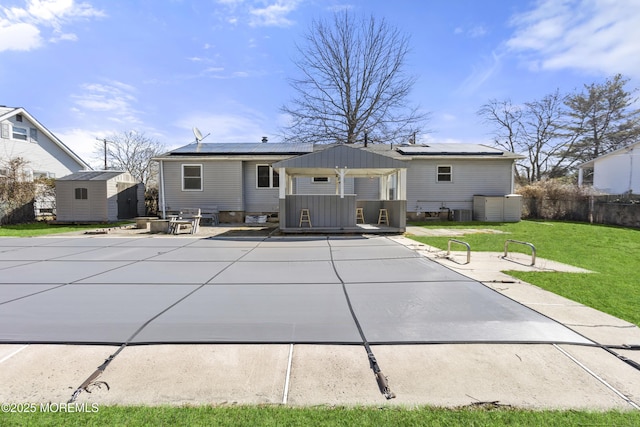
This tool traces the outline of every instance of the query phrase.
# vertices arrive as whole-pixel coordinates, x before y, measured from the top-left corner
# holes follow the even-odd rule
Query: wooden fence
[[[523,198],[523,219],[550,219],[588,222],[600,224],[615,225],[640,228],[640,196],[621,195],[617,196],[608,195],[604,196],[579,196],[565,199],[535,198]]]

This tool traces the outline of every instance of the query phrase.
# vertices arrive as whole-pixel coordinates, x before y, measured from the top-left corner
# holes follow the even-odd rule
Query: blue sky
[[[639,86],[640,73],[640,0],[394,0],[0,0],[0,105],[25,108],[89,163],[100,166],[92,154],[98,137],[125,130],[139,130],[173,148],[193,142],[192,126],[211,134],[205,142],[259,142],[262,136],[278,142],[278,130],[286,121],[279,109],[293,96],[286,79],[298,75],[291,61],[312,20],[329,18],[336,9],[349,8],[351,12],[383,18],[410,36],[412,49],[406,70],[418,78],[410,100],[431,114],[426,133],[418,136],[420,142],[491,143],[491,130],[475,113],[488,100],[510,98],[515,104],[536,100],[558,89],[566,93],[620,72],[632,80],[628,90]]]

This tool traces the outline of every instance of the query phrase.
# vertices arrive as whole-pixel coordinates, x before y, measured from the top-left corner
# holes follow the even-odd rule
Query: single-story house
[[[590,169],[593,170],[593,188],[604,193],[618,195],[626,193],[636,194],[640,194],[640,141],[628,146],[603,155],[592,160],[579,165],[579,186],[583,185],[585,171]]]
[[[144,215],[144,186],[133,178],[130,173],[122,171],[82,171],[56,179],[56,203],[57,209],[56,222],[112,222]]]
[[[522,156],[483,145],[469,144],[411,144],[399,145],[369,144],[365,146],[352,144],[266,143],[193,143],[152,159],[160,163],[160,210],[164,215],[182,208],[217,208],[221,222],[243,222],[246,215],[264,215],[278,218],[280,228],[286,231],[308,230],[310,224],[316,232],[326,229],[352,231],[357,224],[356,208],[363,207],[365,223],[377,226],[381,219],[381,209],[385,209],[390,229],[404,230],[406,219],[412,220],[454,212],[468,213],[459,219],[471,219],[475,196],[503,197],[514,192],[514,162]],[[301,209],[309,209],[310,218],[301,218]]]

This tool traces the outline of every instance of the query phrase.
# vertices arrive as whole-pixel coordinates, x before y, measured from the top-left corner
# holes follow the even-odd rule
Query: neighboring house
[[[144,214],[144,189],[142,183],[137,182],[128,172],[120,171],[82,171],[56,179],[56,186],[57,222],[114,222],[120,220],[133,218]]]
[[[15,108],[0,106],[0,176],[6,175],[9,161],[21,157],[26,163],[25,167],[26,179],[31,180],[39,178],[58,178],[82,170],[90,169],[90,166],[64,144],[52,133],[32,116],[23,108]],[[50,213],[53,209],[53,200],[45,198],[36,200],[35,207],[35,214]]]
[[[583,185],[585,170],[593,170],[593,188],[603,193],[618,195],[626,193],[636,194],[640,194],[640,141],[628,146],[606,154],[583,164],[579,165],[579,186]]]
[[[43,177],[58,178],[82,170],[90,169],[89,165],[64,144],[52,133],[40,123],[23,108],[12,108],[0,106],[0,174],[3,170],[3,162],[20,157],[28,162],[27,168],[33,178]]]
[[[221,222],[243,222],[245,215],[274,215],[280,213],[280,228],[299,229],[297,210],[287,211],[284,204],[293,195],[342,195],[341,199],[354,197],[354,209],[343,200],[328,202],[319,206],[311,215],[320,224],[328,206],[347,206],[348,220],[338,219],[324,222],[331,228],[344,228],[355,224],[355,208],[367,204],[378,207],[365,214],[366,222],[375,224],[383,204],[392,205],[397,219],[391,215],[392,226],[403,230],[406,218],[415,219],[439,215],[442,210],[471,212],[474,208],[474,196],[505,196],[514,192],[514,163],[520,156],[483,145],[465,144],[390,145],[370,144],[366,147],[359,145],[326,145],[275,143],[202,143],[187,145],[153,159],[160,163],[160,211],[164,213],[192,207],[218,207]]]

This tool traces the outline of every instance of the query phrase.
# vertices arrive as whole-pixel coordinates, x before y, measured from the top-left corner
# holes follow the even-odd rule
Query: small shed
[[[144,214],[144,191],[143,184],[136,181],[129,172],[121,171],[81,171],[63,177],[56,180],[56,221],[61,222],[112,222],[120,220],[133,218]]]
[[[474,196],[473,201],[473,219],[478,221],[489,222],[520,222],[522,213],[522,196],[517,194],[511,194],[503,196]]]

